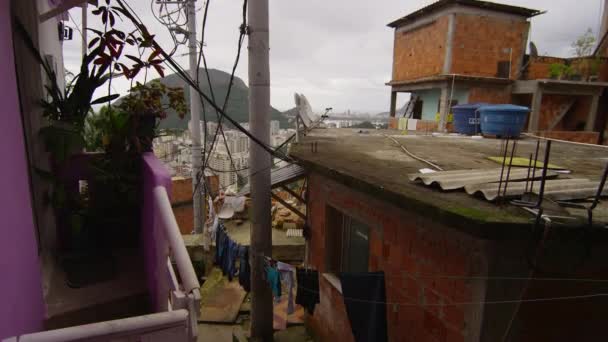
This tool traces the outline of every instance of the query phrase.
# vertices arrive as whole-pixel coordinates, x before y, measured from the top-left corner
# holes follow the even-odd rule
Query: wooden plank
[[[576,101],[577,100],[572,100],[566,105],[565,105],[559,115],[550,123],[548,127],[548,131],[552,131],[555,127],[565,116],[570,110]]]
[[[538,131],[539,122],[540,118],[540,112],[542,101],[543,91],[539,88],[537,88],[533,95],[531,112],[530,115],[528,129],[529,132],[534,132]]]
[[[205,303],[201,305],[201,314],[199,318],[199,322],[229,323],[233,323],[236,319],[246,294],[237,281],[228,282],[226,281],[219,286],[216,286],[211,292],[207,294]]]
[[[286,185],[282,185],[281,188],[285,191],[287,192],[292,196],[300,201],[300,202],[305,203],[307,202],[303,199],[303,198],[288,187]]]
[[[306,220],[306,216],[297,209],[278,196],[272,192],[271,191],[271,196],[280,203],[291,211],[305,220]]]

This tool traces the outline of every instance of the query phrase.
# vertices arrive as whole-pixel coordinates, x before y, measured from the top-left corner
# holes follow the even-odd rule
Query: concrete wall
[[[439,18],[433,22],[424,26],[406,31],[399,29],[395,30],[393,69],[393,81],[404,81],[441,74],[443,69],[446,47],[446,43],[448,27],[448,16]]]
[[[470,14],[457,14],[455,25],[451,69],[450,73],[466,75],[489,77],[497,77],[498,61],[510,61],[510,49],[512,49],[512,58],[511,79],[516,77],[522,63],[528,35],[529,23],[523,18],[516,19],[497,16],[485,16]]]
[[[57,83],[62,90],[65,86],[65,72],[63,56],[63,42],[59,40],[58,31],[58,25],[63,17],[60,15],[39,24],[39,48],[43,56],[51,55],[53,59],[53,66],[55,69],[57,76]],[[50,5],[48,0],[37,0],[39,13],[44,13],[52,8]],[[74,40],[79,39],[80,37],[74,28]],[[41,72],[43,75],[43,79],[48,79],[41,68]],[[76,74],[80,71],[78,70],[70,70]]]
[[[424,90],[416,91],[415,94],[418,95],[423,102],[422,113],[422,120],[429,120],[436,121],[436,114],[439,112],[438,109],[441,92],[441,89],[430,89],[428,90]],[[468,103],[469,93],[469,89],[462,87],[455,87],[455,89],[452,96],[453,100],[457,100],[459,105],[460,104]]]
[[[0,124],[0,153],[3,159],[0,171],[0,215],[2,222],[0,226],[0,271],[1,276],[0,291],[2,295],[2,303],[0,307],[0,339],[21,334],[39,331],[43,328],[44,308],[42,292],[41,273],[38,255],[29,182],[29,173],[17,87],[13,49],[9,0],[0,0],[0,75],[0,92],[2,96],[2,124]]]
[[[430,304],[481,300],[484,296],[483,284],[461,280],[430,278],[418,279],[413,278],[421,275],[448,274],[455,275],[486,274],[483,255],[484,243],[471,237],[435,223],[433,219],[420,216],[415,212],[401,210],[387,203],[376,200],[314,173],[309,178],[309,216],[312,229],[312,237],[310,244],[311,264],[321,272],[325,272],[326,232],[335,227],[326,226],[325,217],[328,204],[370,226],[370,248],[369,271],[384,270],[386,274],[387,302],[412,303],[411,305],[387,307],[389,341],[456,341],[475,340],[480,328],[480,321],[476,315],[482,309],[474,306],[424,306]],[[322,276],[320,282],[320,301],[310,322],[316,333],[324,340],[352,341],[353,337],[341,294]]]

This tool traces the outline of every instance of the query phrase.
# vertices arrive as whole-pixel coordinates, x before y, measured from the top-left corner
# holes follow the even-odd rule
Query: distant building
[[[397,93],[411,93],[412,103],[408,114],[413,118],[435,123],[434,128],[442,131],[446,130],[451,106],[464,103],[512,103],[531,107],[527,131],[554,134],[558,131],[587,131],[580,139],[597,141],[599,133],[606,125],[606,112],[598,113],[600,97],[608,84],[585,71],[582,66],[593,58],[577,58],[567,59],[526,55],[526,49],[530,27],[530,18],[539,15],[541,11],[491,2],[468,0],[441,0],[388,24],[394,31],[393,73],[392,79],[388,84],[391,88],[391,117],[395,117]],[[579,69],[581,74],[568,80],[550,78],[550,64],[566,64]],[[601,58],[599,70],[608,68],[607,59]],[[564,138],[572,137],[571,132],[559,135]]]
[[[225,190],[230,187],[237,188],[239,181],[239,177],[247,177],[249,173],[248,167],[249,163],[249,153],[231,153],[231,156],[225,151],[219,150],[213,152],[209,160],[210,171],[219,177],[219,182],[221,190]],[[234,161],[234,167],[232,164]]]
[[[271,122],[270,120],[270,135],[273,136],[279,134],[280,128],[280,122],[276,120],[272,120]]]

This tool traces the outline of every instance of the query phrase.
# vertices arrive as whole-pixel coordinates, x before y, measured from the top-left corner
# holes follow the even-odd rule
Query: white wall
[[[61,19],[61,15],[57,17],[52,18],[42,23],[39,23],[39,45],[40,51],[44,57],[45,55],[49,55],[53,56],[53,62],[57,77],[58,86],[62,89],[65,87],[65,71],[63,59],[63,42],[59,40],[58,25]],[[37,0],[39,13],[45,13],[52,8],[49,4],[49,0]],[[47,80],[46,76],[42,70],[44,80]]]

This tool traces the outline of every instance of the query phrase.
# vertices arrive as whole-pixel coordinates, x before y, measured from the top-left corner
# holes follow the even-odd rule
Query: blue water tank
[[[520,134],[526,122],[527,115],[531,110],[527,107],[519,106],[508,104],[502,104],[498,105],[481,106],[478,110],[480,114],[481,126],[481,132],[485,135],[491,135],[503,137],[519,137]]]
[[[479,125],[480,121],[479,116],[478,109],[483,106],[489,105],[485,103],[472,103],[470,104],[465,104],[457,105],[452,107],[452,111],[454,118],[454,129],[457,133],[471,135],[481,133]]]

